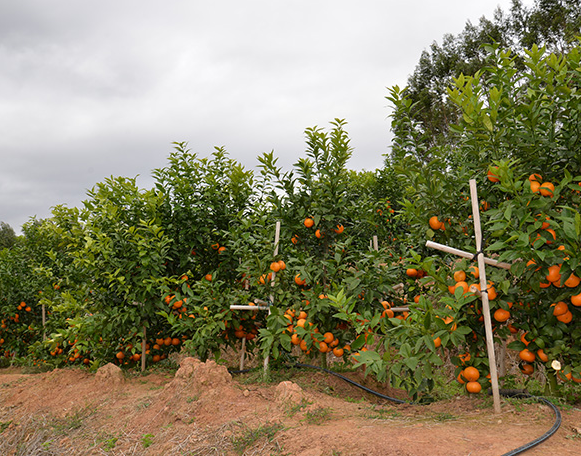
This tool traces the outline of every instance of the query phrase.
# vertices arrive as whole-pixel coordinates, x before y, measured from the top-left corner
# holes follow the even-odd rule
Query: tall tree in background
[[[12,227],[8,223],[1,221],[0,224],[0,250],[4,248],[9,248],[13,246],[17,241],[17,237]]]
[[[515,61],[516,67],[522,67],[525,50],[536,44],[540,47],[545,46],[547,51],[561,54],[571,49],[576,43],[575,37],[581,35],[581,0],[535,0],[535,4],[530,8],[525,7],[520,0],[513,0],[511,9],[507,14],[500,9],[496,10],[492,19],[482,17],[477,25],[468,22],[462,32],[455,36],[451,34],[445,35],[441,45],[435,42],[421,56],[418,64],[409,79],[404,93],[411,103],[409,112],[412,123],[400,122],[401,119],[394,118],[396,128],[414,128],[416,141],[421,147],[415,147],[415,154],[420,161],[427,162],[432,159],[431,148],[443,144],[453,142],[449,134],[449,125],[458,123],[460,111],[447,97],[447,89],[460,74],[472,76],[488,64],[486,51],[484,45],[495,43],[501,48],[509,48],[519,56]],[[392,161],[399,162],[403,148],[395,148],[391,156]]]

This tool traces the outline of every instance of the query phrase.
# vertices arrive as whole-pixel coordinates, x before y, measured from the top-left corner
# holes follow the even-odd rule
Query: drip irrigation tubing
[[[560,426],[562,421],[562,417],[558,408],[550,401],[543,397],[531,395],[522,390],[504,390],[500,389],[500,394],[506,397],[512,397],[530,399],[545,403],[551,408],[554,414],[555,418],[554,424],[549,430],[539,437],[519,447],[501,455],[502,456],[515,456],[528,450],[543,442],[556,433]],[[371,394],[389,401],[400,404],[405,404],[416,405],[417,403],[402,400],[382,394],[356,382],[338,373],[328,369],[312,365],[300,363],[294,363],[292,367],[316,369],[337,377]],[[232,374],[246,373],[258,369],[253,367],[252,369],[234,370],[228,370]]]

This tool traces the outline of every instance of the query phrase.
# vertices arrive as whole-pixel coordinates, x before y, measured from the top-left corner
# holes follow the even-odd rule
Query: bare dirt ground
[[[289,375],[290,380],[271,384],[249,382],[249,375],[232,377],[225,368],[211,361],[203,363],[192,358],[184,358],[177,373],[160,371],[141,376],[123,375],[113,364],[95,374],[79,369],[61,369],[39,374],[24,374],[22,370],[13,368],[0,370],[0,455],[160,455],[282,455],[315,456],[350,455],[427,455],[434,456],[473,455],[502,455],[540,436],[552,426],[554,420],[552,410],[544,405],[515,400],[503,400],[501,415],[494,414],[488,397],[461,397],[428,405],[398,405],[368,394],[341,380],[321,372],[301,370]],[[563,422],[558,432],[548,440],[523,453],[530,456],[551,455],[581,455],[581,409],[569,406],[562,410]],[[346,375],[388,395],[402,395],[356,373]]]

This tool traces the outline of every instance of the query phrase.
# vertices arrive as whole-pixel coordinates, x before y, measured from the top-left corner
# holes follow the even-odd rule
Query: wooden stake
[[[427,241],[425,246],[432,248],[459,256],[465,258],[470,259],[474,259],[475,254],[464,251],[450,247],[431,241]],[[484,263],[495,266],[504,269],[508,270],[511,268],[511,264],[500,262],[496,260],[486,257],[484,257]]]
[[[245,357],[246,353],[245,349],[246,343],[246,338],[243,338],[242,340],[242,344],[240,360],[240,370],[243,370],[244,368]]]
[[[43,334],[43,341],[46,340],[46,332],[45,328],[46,324],[46,315],[45,306],[46,305],[42,304],[42,316]]]
[[[143,332],[141,352],[141,371],[144,372],[146,368],[146,327],[147,326],[143,325]]]
[[[378,237],[379,236],[375,235],[373,237],[373,248],[376,252],[377,251],[379,250],[378,245]]]
[[[482,236],[476,184],[476,180],[472,179],[469,181],[475,232],[476,247],[482,296],[481,296],[485,328],[487,349],[489,361],[494,407],[495,413],[500,413],[501,411],[497,370],[491,319],[489,302],[487,290],[488,284],[486,279],[485,262],[485,258],[482,249]]]
[[[281,224],[280,221],[276,221],[275,236],[273,258],[277,256],[279,251],[280,231]],[[266,354],[264,361],[264,376],[268,375],[269,363],[269,354]],[[276,272],[273,272],[272,275],[271,287],[274,287],[275,283]],[[270,305],[274,304],[274,294],[271,290],[270,299]],[[271,313],[269,305],[268,311],[268,315],[272,314]]]

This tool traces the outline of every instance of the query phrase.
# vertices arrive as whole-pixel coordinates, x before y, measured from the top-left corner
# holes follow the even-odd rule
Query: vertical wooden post
[[[281,224],[280,221],[276,222],[274,247],[273,258],[277,256],[279,251],[280,231]],[[269,363],[269,354],[266,354],[264,361],[264,373],[265,377],[268,373]],[[273,271],[271,283],[271,287],[274,287],[275,283],[276,272]],[[274,304],[274,294],[271,290],[270,297],[270,305]],[[268,310],[268,315],[271,315],[270,306]]]
[[[482,236],[476,184],[476,180],[472,179],[469,181],[475,232],[476,248],[480,279],[482,307],[482,311],[484,318],[486,341],[490,370],[494,407],[495,413],[501,412],[497,370],[491,319],[489,302],[487,290],[488,286],[486,278],[484,255],[482,251]]]
[[[46,332],[45,328],[46,324],[46,315],[45,306],[43,302],[42,307],[42,316],[43,334],[43,341],[46,340]]]
[[[379,250],[378,245],[378,237],[379,236],[375,235],[373,237],[373,248],[376,252],[377,251]]]
[[[142,343],[141,352],[141,371],[144,372],[146,368],[146,338],[147,336],[146,331],[146,327],[144,324],[143,327]]]
[[[246,341],[246,337],[242,338],[242,345],[240,359],[240,368],[241,372],[244,368],[245,358],[246,353],[245,351]]]

